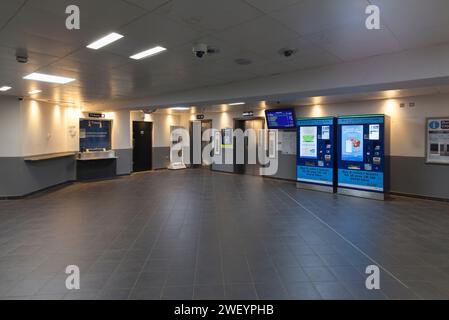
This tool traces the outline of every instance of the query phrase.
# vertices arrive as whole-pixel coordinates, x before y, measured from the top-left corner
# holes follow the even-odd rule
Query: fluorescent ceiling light
[[[30,91],[29,94],[32,95],[42,92],[41,90],[32,90],[34,91]]]
[[[170,109],[180,111],[190,110],[190,108],[186,107],[175,107]]]
[[[63,77],[38,73],[32,73],[32,74],[25,76],[24,79],[30,80],[34,80],[44,82],[63,84],[64,84],[75,81],[77,79]]]
[[[130,57],[132,59],[138,60],[147,57],[152,56],[159,53],[168,50],[165,48],[160,46],[156,46],[156,47],[150,49],[136,54]]]
[[[124,37],[123,35],[114,32],[88,45],[87,48],[97,50],[114,42]]]
[[[235,103],[230,103],[229,106],[234,106],[247,104],[244,102],[237,102]]]
[[[0,91],[3,92],[7,91],[11,89],[11,87],[7,86],[2,86],[1,88],[0,86]]]

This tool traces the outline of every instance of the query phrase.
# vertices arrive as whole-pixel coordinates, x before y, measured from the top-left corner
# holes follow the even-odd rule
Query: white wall
[[[0,157],[18,157],[22,156],[22,123],[20,113],[20,104],[17,98],[6,96],[0,96]]]
[[[22,132],[23,137],[22,146],[22,156],[28,156],[52,153],[69,152],[75,152],[79,150],[79,121],[80,113],[78,108],[74,107],[67,107],[41,102],[30,100],[26,100],[21,102],[21,110]]]

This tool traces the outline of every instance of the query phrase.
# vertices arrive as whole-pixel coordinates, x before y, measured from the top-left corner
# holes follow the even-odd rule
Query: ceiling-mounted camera
[[[283,57],[287,57],[287,58],[292,56],[297,53],[297,49],[289,48],[284,48],[280,50],[279,49],[279,54],[285,56]]]
[[[192,50],[195,56],[200,59],[207,55],[209,55],[214,54],[219,52],[219,50],[220,49],[209,46],[206,44],[202,43],[198,43],[193,46]]]
[[[27,63],[28,61],[28,54],[27,50],[22,48],[18,48],[16,51],[16,61],[20,63]]]

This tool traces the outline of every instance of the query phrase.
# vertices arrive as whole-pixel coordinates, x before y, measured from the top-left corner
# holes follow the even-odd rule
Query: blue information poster
[[[80,150],[84,151],[88,149],[111,149],[111,121],[103,120],[94,120],[80,119]]]

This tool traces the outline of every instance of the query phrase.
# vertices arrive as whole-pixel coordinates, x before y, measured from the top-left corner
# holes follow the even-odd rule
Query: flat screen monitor
[[[294,109],[277,109],[273,110],[265,110],[266,116],[268,129],[292,129],[296,128],[296,122],[295,113]]]

